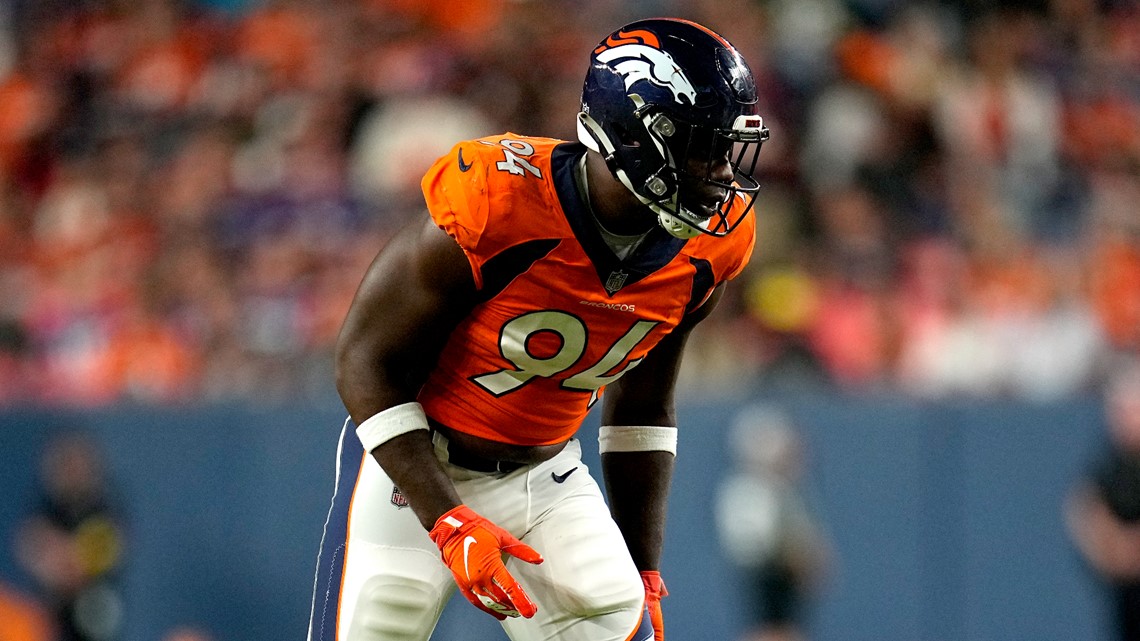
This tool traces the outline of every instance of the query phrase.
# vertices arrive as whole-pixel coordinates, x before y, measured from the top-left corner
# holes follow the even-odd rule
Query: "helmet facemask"
[[[751,210],[760,188],[754,176],[760,147],[770,134],[759,115],[741,115],[727,128],[694,126],[641,101],[637,94],[629,94],[637,108],[633,114],[642,127],[631,127],[632,131],[617,130],[608,132],[585,112],[579,114],[579,138],[590,148],[603,154],[612,173],[644,204],[657,214],[659,222],[672,236],[691,239],[703,233],[719,237],[724,236],[737,226]],[[743,206],[733,211],[734,200],[738,197],[744,200]],[[725,164],[732,176],[725,181]],[[713,193],[721,194],[713,201]]]
[[[675,235],[686,238],[702,233],[720,237],[725,235],[737,226],[751,210],[760,187],[754,176],[759,152],[769,133],[759,116],[740,116],[731,128],[700,127],[678,122],[664,114],[657,114],[650,129],[651,135],[660,136],[667,151],[666,162],[674,187],[666,198],[657,201],[654,208],[663,226]],[[743,201],[741,206],[734,207],[737,197]],[[679,224],[685,228],[675,232]],[[672,130],[670,137],[663,135]]]

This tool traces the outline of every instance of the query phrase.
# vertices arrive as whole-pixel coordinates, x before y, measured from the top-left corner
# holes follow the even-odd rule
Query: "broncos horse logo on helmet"
[[[622,40],[609,40],[595,50],[595,59],[599,62],[611,65],[615,71],[623,76],[627,91],[638,81],[647,80],[655,84],[671,89],[677,102],[681,102],[685,97],[690,105],[695,104],[697,96],[696,91],[688,79],[669,53],[660,49],[658,40],[651,32],[645,31],[624,32],[619,30],[618,35],[624,36]]]
[[[690,238],[702,233],[721,237],[735,228],[750,211],[760,186],[752,176],[761,144],[769,135],[757,110],[757,95],[752,73],[738,51],[725,38],[696,23],[675,19],[652,19],[635,22],[613,33],[594,50],[584,84],[578,123],[578,140],[604,156],[613,175],[658,217],[660,224],[675,237]],[[732,181],[715,178],[715,168],[730,162]],[[708,202],[710,192],[718,194],[717,202]],[[701,170],[693,173],[694,159]]]

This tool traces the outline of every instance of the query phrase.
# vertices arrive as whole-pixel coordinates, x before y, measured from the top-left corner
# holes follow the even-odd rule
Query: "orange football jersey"
[[[756,228],[751,216],[724,239],[704,235],[685,241],[655,227],[632,255],[621,261],[604,241],[576,187],[577,164],[586,150],[581,144],[507,134],[460,143],[432,166],[421,183],[432,219],[458,242],[468,257],[482,299],[452,333],[418,398],[431,418],[454,429],[492,440],[525,445],[553,444],[571,438],[604,387],[637,364],[689,312],[703,303],[716,285],[739,274],[751,256]]]

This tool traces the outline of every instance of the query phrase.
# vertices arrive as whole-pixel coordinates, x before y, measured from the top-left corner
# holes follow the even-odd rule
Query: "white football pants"
[[[505,565],[539,607],[532,619],[509,618],[501,623],[511,641],[641,641],[653,636],[644,608],[644,590],[623,538],[611,517],[599,487],[581,460],[580,444],[573,440],[555,458],[505,474],[476,472],[449,464],[441,435],[436,435],[436,453],[464,503],[542,554],[545,562],[536,566],[508,557]],[[319,557],[308,641],[427,641],[456,586],[439,550],[375,459],[364,454],[350,420],[341,431],[335,489]]]

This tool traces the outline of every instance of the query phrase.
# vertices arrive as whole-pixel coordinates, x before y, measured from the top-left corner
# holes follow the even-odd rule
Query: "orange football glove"
[[[429,535],[442,551],[442,558],[453,574],[461,593],[474,605],[500,620],[511,617],[531,618],[537,611],[537,607],[514,578],[508,573],[503,562],[503,553],[509,554],[528,563],[537,564],[543,561],[540,554],[465,505],[460,505],[447,512],[437,520]]]
[[[650,617],[650,621],[654,631],[654,641],[664,641],[663,615],[660,600],[664,597],[669,595],[659,572],[655,571],[642,571],[640,574],[645,588],[646,596],[645,603]]]

